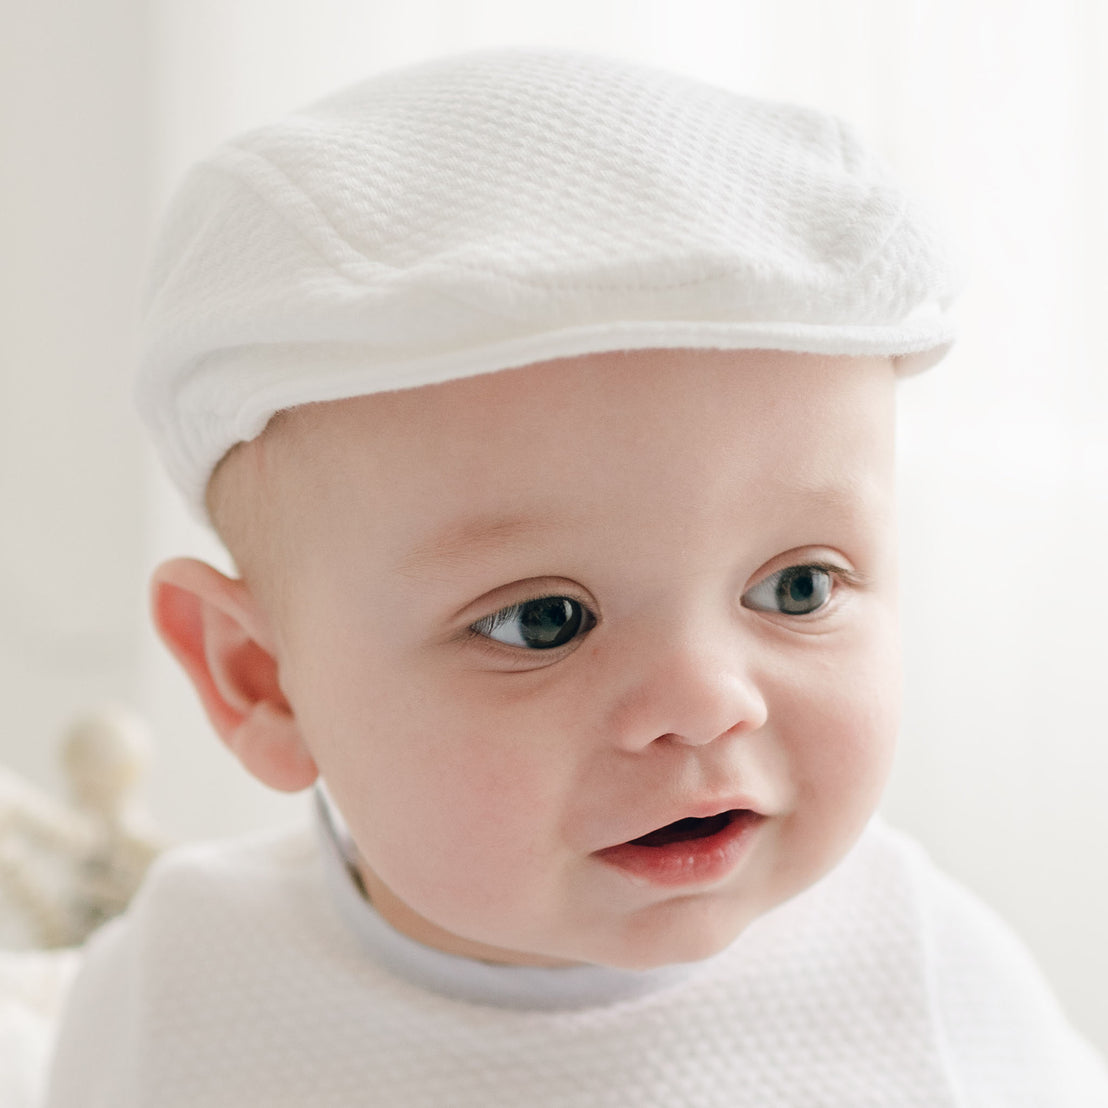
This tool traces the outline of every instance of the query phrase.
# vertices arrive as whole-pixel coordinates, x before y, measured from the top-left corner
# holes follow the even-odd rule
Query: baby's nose
[[[678,644],[652,651],[649,664],[638,668],[617,700],[610,726],[621,748],[639,750],[660,739],[692,746],[705,745],[725,735],[758,730],[767,720],[767,704],[756,676],[744,661],[736,644],[729,642],[712,644]]]

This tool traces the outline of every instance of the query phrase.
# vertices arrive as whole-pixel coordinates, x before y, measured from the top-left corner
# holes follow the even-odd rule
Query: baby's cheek
[[[469,740],[428,754],[421,767],[411,765],[406,784],[389,798],[387,820],[373,820],[367,850],[378,855],[375,869],[402,896],[405,890],[429,911],[444,908],[466,912],[498,910],[515,897],[542,855],[551,849],[551,816],[557,802],[553,789],[524,757],[501,750],[489,750],[476,735]]]
[[[831,825],[843,825],[846,830],[859,828],[875,809],[890,771],[899,719],[899,690],[895,682],[870,681],[864,671],[842,676],[797,720],[794,729],[793,769],[800,796]]]

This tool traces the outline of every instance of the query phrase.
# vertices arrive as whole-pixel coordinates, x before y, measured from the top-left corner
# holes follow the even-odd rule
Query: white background
[[[902,386],[902,558],[907,698],[901,753],[885,811],[1004,914],[1033,948],[1075,1022],[1108,1051],[1108,846],[1106,682],[1108,598],[1108,346],[1104,324],[1108,299],[1108,9],[1096,0],[836,0],[562,0],[557,6],[492,0],[35,0],[4,0],[0,40],[0,660],[0,761],[55,791],[57,738],[72,714],[108,699],[123,700],[145,713],[157,741],[150,803],[156,821],[178,837],[210,836],[292,817],[304,803],[254,786],[217,745],[181,679],[145,626],[145,576],[159,557],[186,552],[222,557],[186,520],[154,468],[127,400],[141,270],[154,219],[181,170],[225,136],[384,67],[470,46],[545,43],[601,50],[660,63],[747,92],[809,102],[849,117],[944,217],[967,272],[961,341],[944,366]]]

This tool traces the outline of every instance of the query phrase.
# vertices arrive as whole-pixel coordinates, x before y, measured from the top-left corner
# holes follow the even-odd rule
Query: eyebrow
[[[549,531],[549,525],[541,516],[491,515],[465,518],[449,523],[400,557],[396,564],[397,573],[415,576],[435,572],[446,566],[461,566],[478,562],[496,550],[535,538]],[[817,481],[789,484],[790,489],[820,507],[851,515],[870,502],[870,497],[863,488],[852,482],[840,485]]]
[[[457,564],[479,560],[495,549],[533,537],[547,529],[542,520],[536,517],[502,516],[490,516],[466,519],[449,524],[405,554],[397,563],[397,570],[404,574],[416,574],[438,568],[444,564]]]

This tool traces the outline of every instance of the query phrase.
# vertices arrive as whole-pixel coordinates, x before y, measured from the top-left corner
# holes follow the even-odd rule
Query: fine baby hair
[[[306,825],[172,851],[157,863],[127,912],[90,941],[58,1041],[48,1108],[568,1106],[1106,1108],[1108,1080],[1097,1056],[1069,1028],[1024,949],[999,920],[874,814],[891,764],[899,711],[894,456],[896,378],[936,363],[951,343],[952,271],[931,224],[845,125],[816,111],[753,99],[641,65],[567,51],[498,50],[433,61],[378,76],[226,144],[191,171],[169,209],[153,261],[138,402],[169,472],[194,511],[216,525],[238,564],[234,578],[194,559],[171,559],[154,572],[153,617],[225,743],[258,780],[292,792],[319,783]]]

